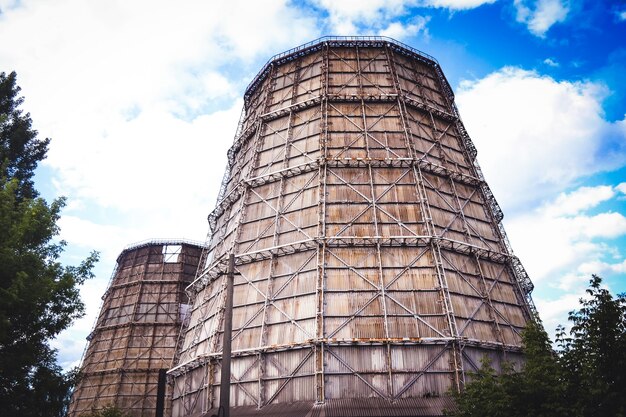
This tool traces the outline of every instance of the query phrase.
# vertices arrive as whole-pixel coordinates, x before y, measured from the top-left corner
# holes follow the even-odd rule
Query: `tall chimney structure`
[[[174,383],[172,416],[196,416],[215,412],[219,405],[226,273],[229,254],[235,255],[235,270],[231,370],[231,415],[369,415],[439,415],[450,405],[449,390],[462,390],[467,373],[478,370],[482,356],[489,356],[497,369],[501,360],[520,361],[521,331],[533,317],[532,284],[511,249],[501,224],[502,214],[476,162],[476,151],[459,117],[452,91],[436,59],[394,40],[380,37],[325,37],[275,56],[264,66],[246,90],[244,107],[216,207],[209,216],[210,232],[207,261],[188,290],[194,302],[178,363],[169,373]]]

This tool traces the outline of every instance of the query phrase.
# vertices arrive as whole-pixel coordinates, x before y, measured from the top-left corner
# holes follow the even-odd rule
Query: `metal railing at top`
[[[438,61],[430,55],[394,39],[386,36],[324,36],[275,55],[270,58],[246,88],[244,96],[248,97],[252,90],[267,74],[272,63],[288,56],[295,55],[299,52],[304,51],[317,45],[321,45],[326,42],[344,42],[359,41],[386,42],[400,47],[420,56],[432,61],[439,66]]]
[[[133,243],[128,245],[123,249],[122,253],[131,250],[137,249],[143,247],[155,245],[180,245],[184,244],[202,247],[206,246],[205,242],[197,241],[186,239],[178,238],[180,239],[149,239]]]

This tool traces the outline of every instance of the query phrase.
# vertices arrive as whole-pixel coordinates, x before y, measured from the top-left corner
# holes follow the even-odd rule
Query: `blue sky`
[[[325,35],[388,35],[437,58],[454,89],[461,116],[478,149],[478,161],[505,214],[505,226],[514,249],[535,283],[534,299],[549,332],[565,320],[583,292],[591,273],[600,274],[615,293],[626,290],[626,1],[563,0],[400,0],[220,1],[0,0],[0,71],[17,71],[25,103],[41,136],[53,139],[47,160],[38,169],[37,186],[48,199],[65,194],[69,202],[60,221],[62,237],[68,244],[64,262],[77,263],[93,249],[103,253],[94,278],[81,289],[89,313],[53,342],[65,367],[78,364],[118,254],[127,244],[151,238],[184,238],[204,241],[208,228],[206,217],[213,207],[241,109],[243,90],[270,56]]]

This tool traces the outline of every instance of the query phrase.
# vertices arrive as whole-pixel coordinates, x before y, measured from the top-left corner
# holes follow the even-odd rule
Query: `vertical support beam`
[[[278,262],[276,254],[271,254],[270,266],[267,277],[267,284],[261,326],[261,334],[259,344],[260,347],[265,346],[267,342],[267,325],[269,308],[273,301],[273,287],[276,264]],[[279,191],[276,204],[276,212],[274,220],[274,229],[272,245],[274,247],[279,246],[279,236],[281,229],[284,201],[286,179],[281,177],[279,185]],[[296,115],[291,109],[287,121],[287,136],[285,140],[281,170],[286,170],[289,166],[293,137],[294,125],[296,122]],[[258,356],[259,364],[258,382],[259,392],[257,400],[257,405],[259,409],[265,405],[267,400],[265,383],[266,369],[266,358],[264,352],[259,352]],[[291,105],[295,104],[300,74],[301,60],[297,60],[294,65]]]
[[[355,53],[357,64],[357,76],[359,83],[358,94],[360,98],[361,112],[363,127],[363,136],[366,153],[366,159],[371,161],[371,156],[369,142],[370,138],[366,113],[366,107],[364,99],[365,93],[363,86],[363,78],[360,53],[358,45],[355,48]],[[375,248],[376,263],[378,271],[379,301],[383,314],[383,318],[384,339],[388,341],[390,337],[386,301],[384,275],[382,268],[381,245],[377,238]],[[367,164],[371,197],[371,204],[374,227],[374,236],[378,237],[381,236],[380,229],[378,223],[377,197],[374,182],[374,172],[372,168],[372,164]],[[393,398],[393,384],[390,345],[386,342],[386,353],[385,357],[387,372],[387,394],[389,398]]]
[[[164,415],[165,398],[166,388],[166,375],[167,369],[159,369],[158,376],[157,395],[156,410],[155,417],[163,417]]]
[[[232,339],[232,329],[234,273],[234,255],[232,252],[229,256],[227,279],[226,294],[223,341],[221,372],[220,401],[220,406],[219,408],[221,412],[220,416],[225,417],[230,417],[230,391],[231,369]]]
[[[317,259],[316,306],[316,329],[314,349],[315,359],[315,404],[323,404],[325,400],[325,393],[324,340],[324,307],[325,303],[324,294],[325,283],[326,225],[326,187],[328,147],[328,113],[329,71],[329,49],[328,44],[323,44],[322,51],[321,89],[321,100],[320,104],[321,114],[319,143],[320,157],[318,192],[318,223],[317,236],[319,240]]]
[[[454,374],[454,382],[456,391],[460,393],[464,389],[465,379],[464,369],[462,363],[462,347],[461,339],[459,335],[452,303],[442,258],[439,241],[435,236],[431,241],[431,249],[436,268],[440,292],[441,292],[441,301],[448,326],[448,330],[452,339],[451,344],[452,354],[451,363]]]
[[[474,260],[476,264],[476,269],[481,278],[480,282],[483,300],[483,303],[487,302],[489,307],[489,315],[493,325],[497,340],[501,343],[503,355],[504,355],[506,359],[506,349],[504,349],[505,341],[491,296],[491,288],[493,288],[493,284],[489,289],[486,281],[485,275],[481,266],[480,258],[474,253]],[[494,281],[499,279],[497,277],[493,277]]]
[[[215,384],[215,372],[217,367],[215,358],[206,361],[202,368],[203,373],[204,372],[202,380],[203,382],[202,386],[203,386],[205,392],[198,395],[202,395],[202,403],[205,411],[212,408],[215,400],[215,393],[213,388]]]
[[[431,216],[431,223],[434,238],[431,242],[431,248],[436,268],[441,294],[441,300],[450,335],[453,339],[451,344],[452,352],[451,363],[454,373],[455,390],[460,393],[463,390],[465,377],[462,362],[462,348],[461,341],[456,323],[456,319],[450,295],[439,242],[434,221]],[[432,111],[427,111],[430,118],[433,137],[440,161],[441,165],[445,167],[447,162],[441,143],[441,139],[445,131],[440,133],[435,121]],[[457,202],[459,205],[459,212],[463,217],[463,212],[457,195]],[[447,178],[450,180],[452,189],[456,195],[452,178]],[[464,217],[461,218],[465,226],[467,224]]]
[[[145,279],[147,279],[149,273],[150,255],[154,248],[152,247],[142,249],[138,249],[134,255],[133,265],[135,265],[136,260],[141,252],[145,250],[145,260],[143,265],[144,269],[143,273],[144,277],[126,290],[125,291],[123,297],[127,297],[129,292],[130,288],[137,288],[136,297],[133,298],[132,311],[128,315],[128,322],[132,325],[126,328],[127,332],[123,354],[121,356],[126,362],[126,358],[132,358],[128,351],[131,349],[131,342],[135,329],[132,324],[139,321],[139,305],[142,300],[142,297],[145,290]],[[118,406],[122,401],[123,397],[128,394],[123,391],[124,373],[122,370],[119,375],[119,383],[116,387],[116,393],[114,397],[114,406]],[[162,253],[162,246],[158,246],[161,251]],[[163,267],[163,262],[160,267],[161,271]]]

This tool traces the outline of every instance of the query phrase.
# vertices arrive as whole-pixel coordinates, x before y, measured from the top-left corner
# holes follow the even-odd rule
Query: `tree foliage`
[[[622,294],[615,299],[607,289],[601,287],[601,278],[594,275],[586,292],[590,298],[580,300],[581,308],[570,313],[569,317],[572,327],[568,336],[562,327],[558,329],[557,340],[561,355],[561,364],[567,391],[567,397],[576,412],[571,416],[592,416],[599,415],[622,416],[626,415],[626,297]]]
[[[111,405],[103,408],[99,410],[94,410],[89,413],[80,415],[80,417],[130,417],[130,415],[126,413],[122,410],[115,406]]]
[[[91,270],[98,257],[95,252],[78,266],[64,266],[59,262],[65,243],[54,241],[59,232],[57,223],[65,201],[62,197],[50,203],[39,197],[32,180],[37,163],[45,158],[49,140],[38,140],[29,114],[24,114],[19,108],[23,100],[18,94],[20,90],[16,83],[15,72],[8,75],[0,73],[0,297],[0,407],[3,416],[62,416],[73,379],[72,374],[64,374],[56,362],[56,351],[49,346],[49,341],[70,325],[72,321],[84,314],[84,306],[80,300],[78,286],[92,276]]]
[[[457,396],[457,410],[450,414],[460,417],[489,416],[536,417],[565,417],[626,416],[626,298],[622,295],[614,298],[609,291],[601,287],[601,279],[594,275],[587,290],[588,298],[580,300],[581,309],[569,313],[569,321],[573,324],[568,334],[561,325],[557,330],[557,351],[553,350],[551,341],[539,322],[529,324],[523,334],[525,363],[518,372],[510,365],[505,365],[502,373],[497,374],[488,361],[484,361],[479,372],[475,374],[463,393]]]
[[[32,179],[37,163],[44,159],[50,142],[48,138],[41,140],[37,139],[38,132],[32,128],[32,121],[29,113],[24,114],[20,107],[24,98],[19,96],[21,88],[16,83],[16,72],[6,75],[3,71],[0,75],[0,177],[18,182],[16,191],[18,198],[35,198],[38,194],[34,188]]]

